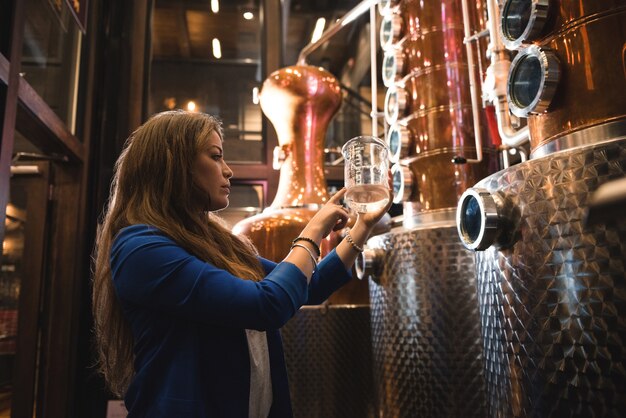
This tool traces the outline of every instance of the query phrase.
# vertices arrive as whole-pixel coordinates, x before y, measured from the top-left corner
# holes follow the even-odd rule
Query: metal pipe
[[[500,11],[496,0],[486,0],[488,17],[488,29],[490,34],[491,64],[488,70],[488,74],[492,77],[492,87],[486,92],[496,109],[496,115],[498,130],[502,143],[508,147],[515,148],[529,141],[529,132],[527,126],[518,130],[512,126],[508,103],[506,97],[506,88],[509,69],[511,63],[498,30],[498,22],[500,22]]]
[[[333,24],[325,31],[321,35],[320,39],[313,43],[308,44],[300,53],[298,60],[298,65],[306,65],[306,57],[327,41],[344,27],[353,21],[372,7],[381,1],[379,0],[365,0],[361,2]]]
[[[467,4],[467,0],[461,0],[464,31],[464,43],[466,47],[467,59],[469,75],[469,85],[471,98],[474,134],[477,158],[475,159],[466,159],[465,163],[479,163],[483,161],[482,144],[482,135],[480,123],[480,111],[481,111],[478,100],[478,90],[476,72],[474,66],[474,61],[472,43],[470,39],[473,35],[470,26],[469,9]]]
[[[370,9],[370,62],[371,68],[370,67],[371,80],[371,93],[372,97],[371,102],[372,134],[374,137],[378,137],[378,121],[380,116],[377,107],[377,62],[377,38],[375,29],[376,25],[376,11],[374,2],[371,2]]]

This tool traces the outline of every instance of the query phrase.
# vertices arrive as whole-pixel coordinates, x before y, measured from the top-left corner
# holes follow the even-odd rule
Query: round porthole
[[[393,47],[394,44],[398,42],[401,36],[402,30],[402,19],[400,15],[396,14],[388,14],[383,17],[380,28],[380,34],[379,32],[381,47],[384,50],[386,50]]]
[[[396,123],[390,127],[387,134],[386,141],[390,151],[389,154],[389,158],[392,163],[397,163],[402,158],[406,156],[409,148],[410,136],[409,132],[407,128]]]
[[[501,25],[501,29],[504,45],[510,49],[518,49],[521,45],[530,43],[538,38],[544,30],[548,15],[549,0],[507,0],[502,8]]]
[[[403,76],[403,72],[404,56],[401,50],[391,50],[384,53],[382,68],[382,76],[383,82],[386,87],[390,87]]]
[[[412,193],[413,183],[412,171],[407,167],[396,164],[392,166],[391,170],[393,189],[393,203],[399,203],[407,201],[410,199]]]
[[[404,111],[406,107],[407,97],[405,90],[394,85],[389,88],[386,93],[384,107],[385,120],[389,125],[393,125],[397,121],[399,117]]]
[[[463,245],[467,248],[475,251],[484,250],[490,247],[494,242],[497,232],[499,215],[497,206],[491,194],[487,190],[479,188],[470,188],[464,192],[459,201],[456,214],[457,228],[458,233]]]
[[[527,117],[532,114],[538,114],[547,110],[553,98],[560,76],[558,60],[552,51],[540,48],[536,46],[530,46],[524,50],[520,51],[511,64],[507,85],[507,99],[512,113],[520,117]]]

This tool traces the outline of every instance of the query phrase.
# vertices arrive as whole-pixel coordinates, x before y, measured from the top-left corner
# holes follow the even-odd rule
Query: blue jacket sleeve
[[[266,275],[270,274],[277,265],[278,264],[274,262],[259,256],[257,257],[259,260],[264,270]]]
[[[242,279],[197,258],[186,251],[169,238],[159,234],[158,230],[145,226],[134,226],[123,229],[114,242],[111,253],[111,264],[114,286],[122,304],[167,312],[190,320],[208,322],[225,326],[262,330],[279,328],[287,322],[307,299],[307,288],[306,277],[295,265],[285,262],[276,265],[263,281],[257,282]]]
[[[306,304],[312,305],[322,303],[335,291],[345,284],[352,278],[352,274],[351,270],[346,270],[345,266],[333,249],[318,265],[318,269],[311,279],[309,286],[309,296]],[[266,273],[269,274],[278,264],[258,256]]]
[[[331,294],[349,281],[352,276],[351,270],[348,271],[334,249],[330,253],[326,255],[318,265],[318,270],[313,276],[309,285],[309,294],[306,304],[319,304],[324,302]]]

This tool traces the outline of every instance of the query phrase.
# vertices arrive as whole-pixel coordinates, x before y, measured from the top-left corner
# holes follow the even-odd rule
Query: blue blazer
[[[115,238],[111,252],[112,278],[123,312],[131,327],[134,339],[135,375],[125,396],[125,402],[130,418],[148,417],[152,418],[169,417],[204,418],[209,417],[248,418],[250,372],[249,355],[245,329],[266,330],[269,351],[273,399],[270,418],[292,417],[287,377],[279,329],[306,303],[315,304],[323,302],[331,293],[350,280],[351,275],[334,251],[323,259],[308,286],[304,274],[294,265],[287,262],[276,263],[260,258],[267,277],[261,282],[244,280],[195,257],[154,227],[143,225],[134,225],[122,229]]]

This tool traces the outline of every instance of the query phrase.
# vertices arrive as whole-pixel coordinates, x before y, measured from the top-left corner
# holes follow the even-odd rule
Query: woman
[[[349,235],[317,265],[320,241],[332,231],[345,227],[348,215],[339,203],[346,190],[339,191],[315,215],[295,240],[288,256],[279,265],[259,257],[249,241],[231,234],[213,213],[228,206],[232,172],[223,159],[221,125],[210,115],[173,111],[155,115],[131,135],[117,162],[109,204],[96,244],[97,252],[93,294],[93,309],[100,368],[111,390],[118,395],[124,395],[130,417],[290,417],[291,413],[286,371],[278,329],[305,303],[320,303],[350,279],[350,269],[373,227],[389,208],[376,213],[359,215]]]

